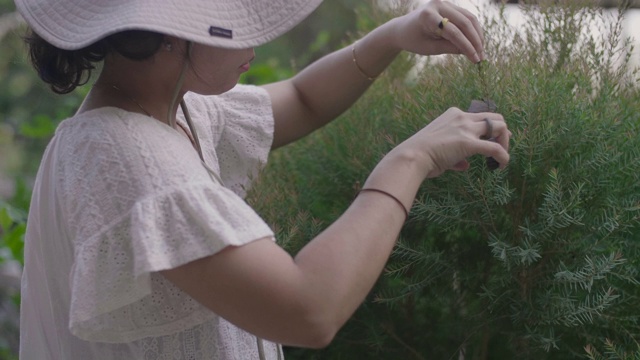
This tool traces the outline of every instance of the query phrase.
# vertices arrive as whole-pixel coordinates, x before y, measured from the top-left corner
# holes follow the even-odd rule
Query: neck
[[[182,65],[175,61],[170,61],[160,52],[147,61],[132,61],[117,55],[109,55],[105,61],[103,69],[93,88],[87,96],[78,113],[101,107],[110,106],[121,108],[125,110],[144,114],[168,124],[174,123],[178,107],[185,93],[182,88],[178,91],[176,101],[172,104]]]

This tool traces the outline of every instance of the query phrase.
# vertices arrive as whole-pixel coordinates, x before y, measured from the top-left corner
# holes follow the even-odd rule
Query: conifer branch
[[[383,324],[383,328],[388,335],[394,340],[406,349],[418,360],[427,360],[420,353],[419,351],[412,347],[404,341],[396,334],[391,325],[387,324]]]

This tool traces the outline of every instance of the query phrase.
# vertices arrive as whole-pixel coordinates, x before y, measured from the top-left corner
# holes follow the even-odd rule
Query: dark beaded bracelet
[[[365,192],[375,192],[383,194],[389,197],[398,203],[404,212],[405,216],[405,221],[407,220],[409,216],[409,212],[404,205],[398,198],[391,194],[383,190],[378,189],[374,188],[364,188],[360,190],[359,190],[357,196],[356,194],[356,198],[360,193]]]

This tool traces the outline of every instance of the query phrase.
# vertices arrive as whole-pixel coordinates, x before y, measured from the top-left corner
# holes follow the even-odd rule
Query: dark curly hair
[[[110,52],[116,52],[129,59],[139,61],[147,59],[156,53],[164,40],[164,35],[150,31],[136,30],[130,30],[116,33],[86,47],[78,50],[66,50],[55,47],[43,39],[30,29],[28,33],[24,38],[28,46],[30,60],[42,80],[49,85],[53,92],[60,94],[66,94],[71,92],[77,87],[85,84],[89,81],[92,72],[96,67],[96,63],[101,62]]]

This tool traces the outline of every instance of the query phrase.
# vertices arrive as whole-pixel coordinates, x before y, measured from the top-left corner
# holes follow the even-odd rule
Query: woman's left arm
[[[403,50],[422,55],[453,54],[462,53],[474,63],[484,59],[482,30],[475,16],[468,11],[450,3],[439,0],[434,0],[403,16],[395,18],[377,28],[351,46],[339,50],[320,59],[307,67],[293,78],[264,86],[271,97],[275,121],[274,149],[299,139],[333,120],[350,107],[366,90],[371,84],[373,79],[386,69],[399,53]],[[438,28],[445,17],[449,20],[444,22],[443,29]]]

